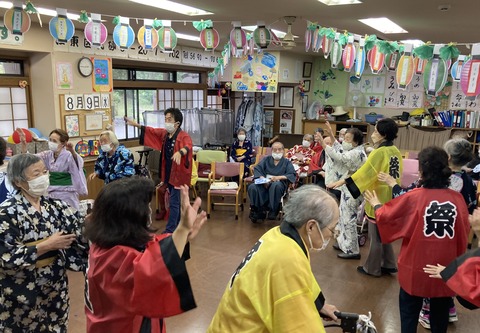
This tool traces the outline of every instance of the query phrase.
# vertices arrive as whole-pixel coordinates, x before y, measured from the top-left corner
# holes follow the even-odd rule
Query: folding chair
[[[240,205],[243,212],[243,203],[241,200],[241,186],[243,178],[244,164],[240,162],[213,162],[211,167],[212,171],[209,177],[209,188],[207,194],[207,218],[210,218],[210,211],[214,209],[214,205],[229,206],[235,206],[235,220],[238,220],[238,209]],[[222,199],[229,196],[235,198],[235,203],[217,202],[212,201],[214,197],[222,197]],[[216,182],[215,179],[229,177],[236,177],[239,176],[239,183],[231,182]]]
[[[227,162],[227,155],[226,151],[218,150],[201,150],[196,153],[196,165],[198,173],[197,186],[199,182],[200,183],[209,183],[209,175],[211,172],[211,166],[212,162]]]

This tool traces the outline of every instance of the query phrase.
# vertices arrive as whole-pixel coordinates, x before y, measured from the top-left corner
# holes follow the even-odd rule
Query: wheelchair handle
[[[355,313],[342,312],[336,311],[334,313],[337,318],[342,319],[347,319],[345,320],[351,319],[355,320],[355,321],[359,319],[359,315]]]

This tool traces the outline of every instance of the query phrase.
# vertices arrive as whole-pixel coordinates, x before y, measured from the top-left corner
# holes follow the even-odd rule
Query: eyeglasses
[[[327,229],[331,232],[332,236],[332,237],[336,239],[339,235],[340,231],[336,228],[336,224],[335,227],[331,228],[326,227],[328,228]]]

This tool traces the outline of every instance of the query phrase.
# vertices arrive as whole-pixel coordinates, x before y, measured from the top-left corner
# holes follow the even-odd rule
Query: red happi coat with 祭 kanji
[[[376,220],[382,243],[390,243],[398,239],[403,239],[398,260],[398,278],[400,286],[410,295],[424,297],[446,297],[456,295],[453,291],[447,287],[442,280],[430,278],[422,269],[428,264],[440,264],[446,266],[457,257],[466,251],[468,233],[470,228],[468,220],[468,210],[462,195],[452,189],[436,189],[418,188],[390,201],[375,211]]]

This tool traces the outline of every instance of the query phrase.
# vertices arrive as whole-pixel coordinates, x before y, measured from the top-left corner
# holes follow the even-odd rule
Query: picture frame
[[[274,93],[262,93],[263,100],[262,100],[264,108],[265,107],[274,107]]]
[[[284,86],[279,88],[279,107],[282,107],[293,108],[294,102],[294,87],[288,86]]]
[[[306,114],[308,107],[308,95],[304,95],[302,101],[302,110],[303,116],[306,116]]]
[[[310,90],[311,80],[306,80],[302,81],[304,82],[304,92],[309,92]]]
[[[313,63],[311,62],[304,62],[303,65],[303,77],[309,78],[310,77],[311,77]]]
[[[85,131],[102,130],[103,128],[103,115],[101,114],[87,114],[89,115],[85,115]]]
[[[69,136],[70,137],[79,137],[80,135],[79,116],[77,115],[65,115],[65,129]]]

